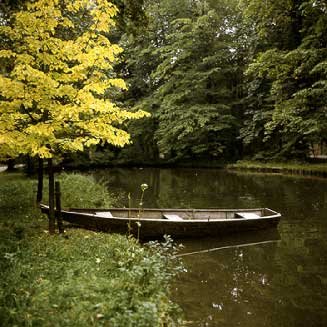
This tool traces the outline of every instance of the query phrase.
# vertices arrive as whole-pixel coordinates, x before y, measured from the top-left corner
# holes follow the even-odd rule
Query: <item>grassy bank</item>
[[[327,164],[325,163],[318,164],[310,163],[283,163],[269,162],[265,163],[253,161],[239,161],[236,163],[227,165],[227,169],[248,171],[270,173],[292,174],[301,175],[318,176],[323,177],[327,177]]]
[[[0,173],[0,326],[127,326],[174,326],[178,324],[179,310],[169,299],[169,285],[171,280],[179,270],[178,264],[173,259],[173,248],[169,240],[164,243],[141,246],[137,241],[123,236],[99,233],[77,229],[68,228],[64,236],[48,236],[47,231],[47,218],[41,215],[38,208],[34,205],[36,181],[17,174]],[[108,200],[106,191],[98,187],[99,194],[103,193],[105,200],[92,193],[93,202],[88,199],[90,205],[98,205]],[[68,176],[71,189],[74,189],[74,198],[79,187],[74,188],[74,180],[78,179],[77,184],[81,186],[84,178],[80,176],[74,177]],[[85,192],[76,197],[84,202]],[[88,178],[85,182],[90,186],[91,182]],[[72,200],[74,205],[78,200]]]

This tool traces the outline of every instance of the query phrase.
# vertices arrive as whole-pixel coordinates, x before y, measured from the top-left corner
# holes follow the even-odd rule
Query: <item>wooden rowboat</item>
[[[253,230],[267,229],[277,226],[281,218],[281,214],[272,210],[267,208],[249,209],[144,209],[140,210],[136,208],[88,209],[75,208],[71,209],[61,210],[61,215],[62,219],[70,223],[93,230],[128,234],[130,233],[141,239],[156,239],[161,238],[165,235],[170,235],[173,239],[207,237]],[[41,203],[41,209],[43,213],[49,214],[49,207]]]

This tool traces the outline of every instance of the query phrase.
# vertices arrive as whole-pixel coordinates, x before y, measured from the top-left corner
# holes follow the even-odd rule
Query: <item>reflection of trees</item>
[[[127,196],[129,192],[131,194],[132,206],[138,207],[139,203],[140,191],[140,185],[144,183],[149,184],[149,190],[146,191],[144,199],[144,207],[152,207],[156,206],[157,193],[159,193],[160,185],[160,169],[120,168],[114,168],[108,169],[98,170],[94,172],[95,176],[100,179],[104,179],[108,184],[109,189],[114,192],[121,193],[123,192],[125,195],[125,200],[123,205],[128,206],[128,201]]]
[[[279,319],[286,319],[291,320],[290,326],[327,326],[327,314],[326,310],[327,296],[327,260],[326,258],[327,246],[326,234],[327,230],[325,221],[325,226],[314,225],[310,220],[287,224],[284,229],[284,237],[275,259],[280,269],[273,279],[274,291],[274,297],[278,297],[281,307],[279,314]]]
[[[190,326],[234,326],[241,325],[246,327],[261,326],[286,326],[290,327],[307,326],[327,326],[327,317],[325,307],[327,300],[326,283],[327,262],[325,255],[327,248],[326,242],[322,240],[318,241],[311,240],[297,241],[296,234],[293,241],[261,245],[248,248],[212,252],[195,257],[185,257],[184,261],[188,271],[177,283],[176,300],[181,303],[187,314],[187,319],[195,322]]]
[[[186,311],[188,320],[195,320],[194,326],[200,326],[206,323],[210,326],[235,326],[239,324],[243,326],[279,326],[295,327],[302,326],[327,326],[327,312],[325,308],[327,301],[327,236],[327,180],[270,175],[228,173],[222,170],[208,169],[147,169],[111,169],[103,172],[103,176],[110,176],[109,187],[130,192],[136,205],[141,183],[150,184],[145,196],[145,206],[154,207],[243,207],[266,206],[281,212],[283,217],[279,226],[281,241],[278,246],[271,244],[251,247],[240,250],[226,250],[185,258],[189,272],[181,277],[176,294],[176,298]]]
[[[237,176],[230,174],[226,179],[226,172],[219,170],[209,169],[177,169],[173,170],[161,170],[161,188],[158,200],[162,206],[178,207],[232,207],[238,204],[245,207],[247,201],[253,197],[246,189],[246,184],[240,184]],[[241,193],[245,197],[240,197]]]
[[[110,169],[97,171],[95,175],[103,177],[108,181],[110,188],[123,190],[126,194],[130,192],[136,204],[139,193],[139,188],[142,183],[146,183],[150,186],[145,199],[145,206],[154,207],[240,207],[268,206],[280,211],[285,215],[293,216],[298,213],[301,215],[303,211],[303,206],[314,213],[320,213],[319,203],[326,202],[326,192],[321,192],[322,184],[326,187],[327,183],[322,181],[318,183],[313,179],[297,178],[284,176],[230,173],[223,170],[213,169],[163,169],[147,168],[143,169],[133,168],[124,168],[122,169]]]
[[[327,189],[327,181],[315,179],[277,175],[245,174],[236,174],[238,182],[243,185],[246,185],[247,192],[262,205],[270,206],[282,212],[284,216],[288,216],[290,218],[302,217],[304,212],[310,212],[311,217],[316,216],[320,217],[321,210],[320,206],[326,203]]]
[[[194,320],[193,326],[265,326],[266,314],[275,301],[271,296],[271,288],[270,284],[273,277],[273,272],[271,263],[274,256],[276,243],[256,246],[249,248],[238,248],[209,253],[195,258],[185,258],[185,264],[189,269],[189,273],[181,278],[178,282],[177,287],[176,297],[183,305],[188,314],[188,320]]]

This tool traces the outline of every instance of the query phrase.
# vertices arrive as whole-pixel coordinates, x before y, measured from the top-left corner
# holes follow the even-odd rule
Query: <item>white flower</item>
[[[146,183],[142,183],[144,184],[141,184],[141,189],[143,193],[147,188],[148,190],[148,185]]]

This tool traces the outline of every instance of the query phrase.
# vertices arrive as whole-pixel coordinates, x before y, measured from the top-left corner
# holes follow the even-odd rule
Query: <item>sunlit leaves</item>
[[[0,33],[11,41],[10,48],[0,49],[0,59],[5,60],[7,65],[0,78],[0,147],[4,154],[27,153],[33,156],[50,157],[58,152],[75,151],[83,151],[84,147],[105,142],[118,146],[122,146],[129,142],[129,135],[119,128],[126,120],[143,118],[147,114],[143,111],[133,112],[122,110],[109,100],[111,89],[127,89],[124,81],[113,76],[112,68],[116,58],[122,51],[119,46],[110,42],[106,35],[114,24],[113,18],[117,11],[116,7],[106,0],[77,0],[73,1],[59,0],[51,1],[39,0],[28,4],[26,9],[14,14],[10,24],[0,27]]]

